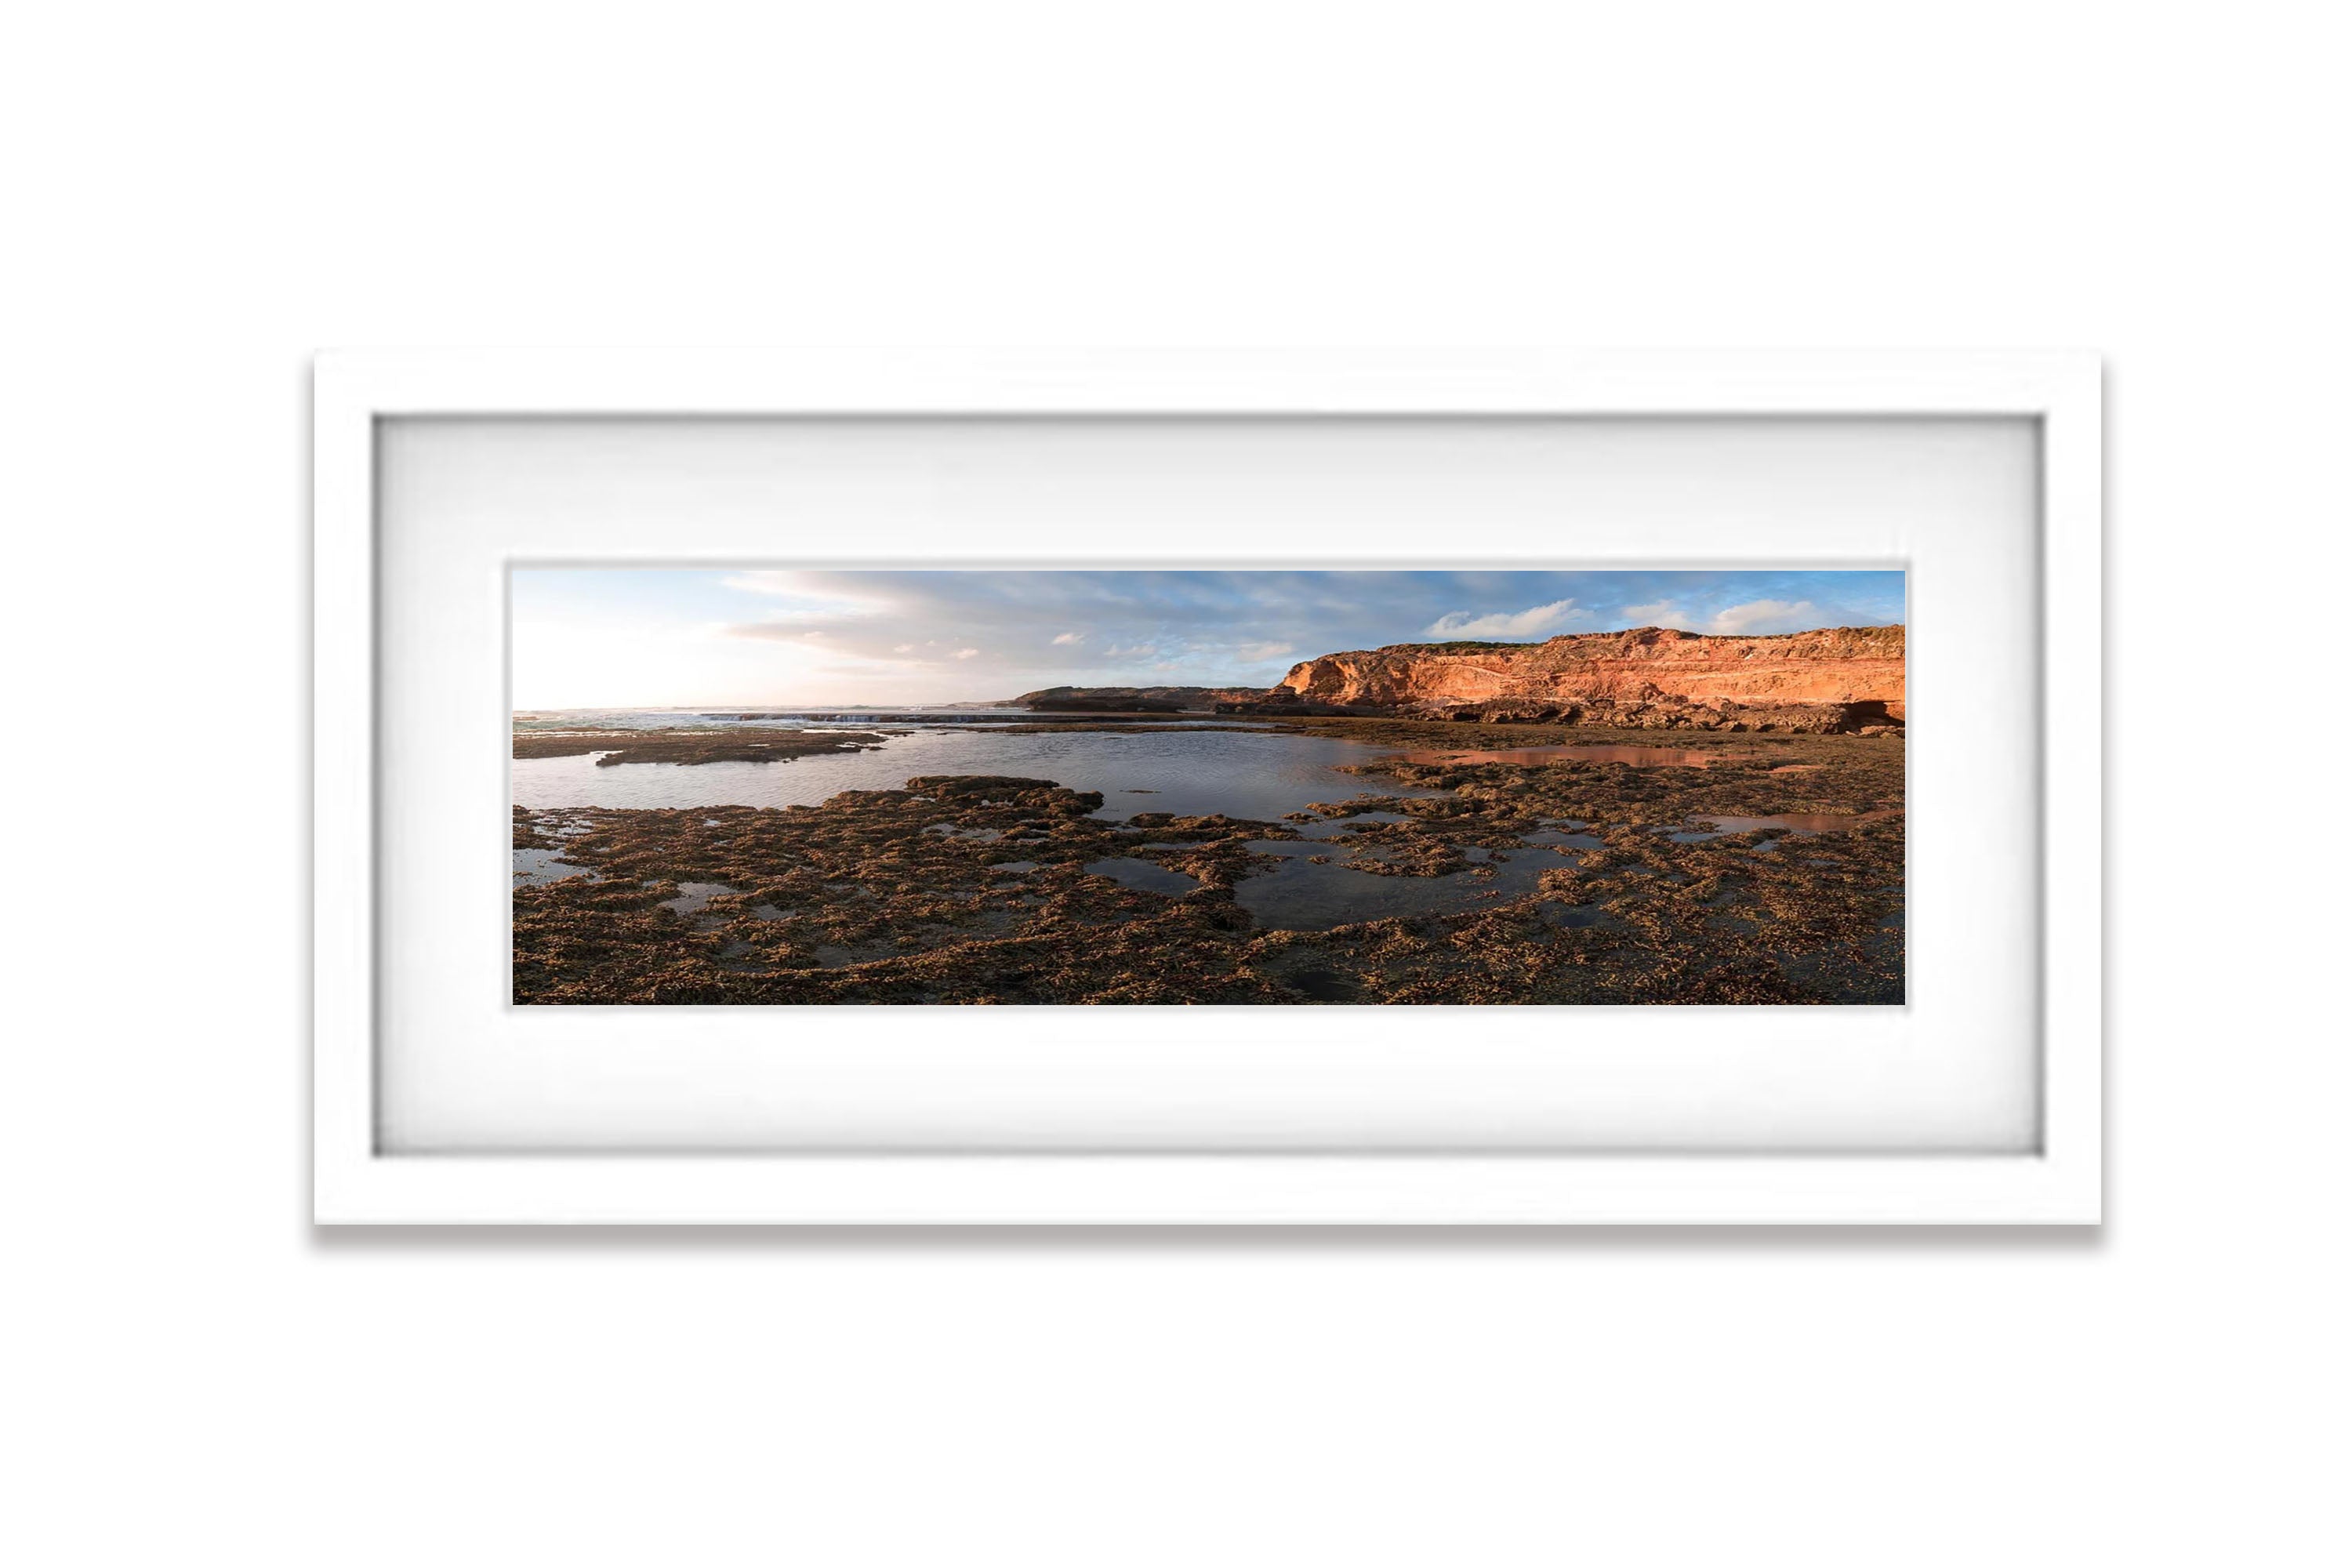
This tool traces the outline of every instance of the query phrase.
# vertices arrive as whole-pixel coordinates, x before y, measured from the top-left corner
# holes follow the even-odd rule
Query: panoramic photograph
[[[1892,571],[888,571],[518,566],[510,574],[513,1002],[522,1005],[1899,1005],[1905,1001],[1906,576]]]

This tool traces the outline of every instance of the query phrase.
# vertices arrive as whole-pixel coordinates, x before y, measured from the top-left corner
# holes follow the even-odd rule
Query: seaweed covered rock
[[[1004,775],[918,775],[906,781],[908,793],[947,803],[1002,804],[1066,815],[1084,815],[1100,809],[1106,797],[1099,792],[1073,792],[1053,781]]]

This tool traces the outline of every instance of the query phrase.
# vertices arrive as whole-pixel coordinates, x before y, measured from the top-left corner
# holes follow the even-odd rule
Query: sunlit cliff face
[[[1888,718],[1902,718],[1906,679],[1904,627],[1830,628],[1771,637],[1706,637],[1664,628],[1559,637],[1538,644],[1454,649],[1411,646],[1328,655],[1294,666],[1281,685],[1301,697],[1323,702],[1412,710],[1517,700],[1555,703],[1678,700],[1705,706],[1882,703]]]

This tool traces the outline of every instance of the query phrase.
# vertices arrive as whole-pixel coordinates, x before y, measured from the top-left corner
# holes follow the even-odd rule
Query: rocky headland
[[[1011,704],[1034,712],[1087,712],[1172,713],[1213,711],[1219,703],[1261,700],[1266,695],[1258,689],[1192,686],[1112,687],[1078,687],[1062,686],[1031,691],[1011,700]]]
[[[1710,636],[1662,627],[1559,637],[1541,643],[1457,642],[1401,645],[1324,655],[1295,665],[1280,683],[1265,690],[1199,687],[1059,687],[1024,693],[1011,703],[1034,713],[1215,713],[1271,718],[1341,717],[1497,723],[1560,723],[1608,727],[1827,733],[1900,730],[1905,723],[1906,634],[1902,626],[1828,628],[1772,636]]]
[[[1845,732],[1900,729],[1905,716],[1905,627],[1836,627],[1764,637],[1708,636],[1660,627],[1554,637],[1545,642],[1411,644],[1327,655],[1295,665],[1279,685],[1262,696],[1218,702],[1218,711],[1240,714],[1366,716],[1497,723],[1529,722],[1741,731]]]

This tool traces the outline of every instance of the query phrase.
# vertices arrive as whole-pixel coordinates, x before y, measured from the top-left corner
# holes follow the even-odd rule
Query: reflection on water
[[[584,877],[593,881],[603,879],[600,874],[585,866],[558,864],[555,858],[566,852],[562,848],[525,847],[514,849],[512,857],[513,879],[516,886],[538,885],[576,877]]]
[[[896,717],[904,721],[951,722],[969,720],[997,723],[1020,721],[1029,716],[1022,710],[927,711],[923,704],[887,709],[809,708],[799,711],[749,709],[593,709],[520,710],[513,715],[513,729],[521,732],[564,733],[583,731],[731,730],[747,727],[824,731],[871,727],[866,717]]]
[[[1421,764],[1443,763],[1536,765],[1571,761],[1610,762],[1636,766],[1675,766],[1706,768],[1716,760],[1730,758],[1734,753],[1694,751],[1665,747],[1620,744],[1558,745],[1492,750],[1450,751],[1413,751],[1402,753],[1396,760]]]
[[[1366,811],[1351,816],[1322,819],[1296,825],[1298,832],[1305,837],[1319,840],[1343,838],[1356,832],[1359,825],[1398,824],[1411,821],[1404,814],[1386,811]]]
[[[1087,873],[1108,878],[1129,887],[1181,898],[1195,889],[1202,884],[1192,876],[1149,862],[1129,858],[1113,858],[1088,863],[1084,868]]]
[[[511,725],[518,732],[546,733],[622,731],[782,729],[817,731],[952,726],[987,729],[1046,722],[1134,722],[1223,728],[1250,726],[1249,720],[1187,713],[1140,715],[1119,711],[1038,713],[1017,708],[972,709],[951,704],[916,704],[894,706],[818,706],[796,710],[715,709],[610,709],[516,711]]]
[[[510,761],[513,803],[527,807],[595,806],[619,808],[815,805],[841,791],[902,789],[908,777],[930,773],[999,774],[1052,780],[1076,791],[1101,791],[1107,797],[1098,817],[1118,821],[1145,811],[1265,820],[1360,793],[1361,784],[1333,768],[1380,754],[1366,743],[1329,736],[1196,729],[1140,733],[1102,732],[1012,734],[985,731],[920,731],[893,737],[876,750],[805,756],[787,763],[636,763],[598,768],[590,755]],[[1427,795],[1433,791],[1383,785],[1382,794]]]
[[[1520,898],[1536,891],[1541,872],[1561,867],[1559,858],[1546,853],[1519,853],[1507,861],[1489,861],[1481,868],[1436,877],[1386,875],[1355,869],[1337,858],[1318,865],[1309,857],[1329,854],[1326,845],[1254,839],[1249,848],[1283,858],[1275,869],[1244,878],[1234,888],[1236,900],[1263,929],[1314,931],[1372,920],[1457,912],[1485,903]]]
[[[1524,835],[1524,842],[1530,845],[1598,849],[1605,847],[1601,838],[1590,833],[1571,830],[1584,826],[1580,822],[1539,830]]]
[[[1355,979],[1332,969],[1319,966],[1287,967],[1278,964],[1268,965],[1268,973],[1318,1002],[1345,1004],[1358,1002],[1361,997],[1361,988]]]
[[[682,881],[677,884],[681,890],[678,896],[661,901],[660,907],[670,910],[683,917],[698,913],[716,897],[734,895],[739,889],[721,884],[710,882]]]

